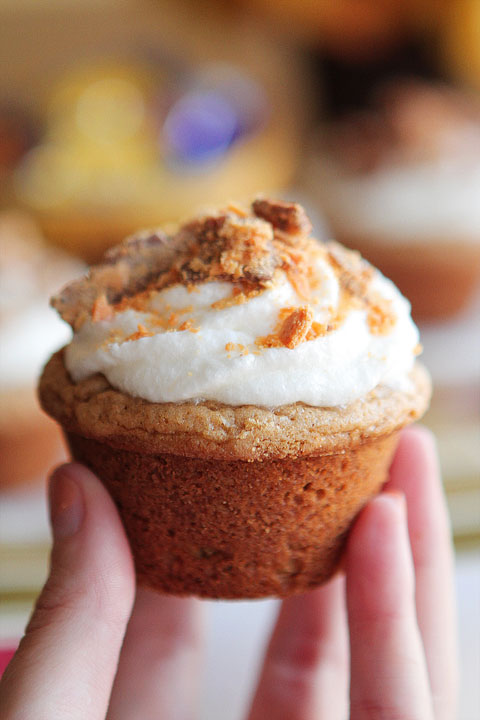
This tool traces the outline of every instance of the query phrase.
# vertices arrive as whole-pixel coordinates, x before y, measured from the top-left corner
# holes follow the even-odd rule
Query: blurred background
[[[319,238],[333,237],[358,250],[394,280],[409,298],[422,334],[423,360],[432,373],[436,390],[426,422],[437,434],[457,553],[457,585],[462,661],[461,720],[480,717],[480,251],[480,3],[476,0],[235,0],[230,3],[209,0],[0,0],[0,624],[0,668],[15,647],[47,570],[49,541],[44,496],[45,473],[66,455],[58,430],[38,409],[34,386],[45,359],[68,339],[68,332],[47,305],[49,296],[134,229],[177,221],[208,204],[247,199],[259,191],[300,201],[308,208]],[[275,601],[248,603],[208,603],[210,622],[202,719],[224,718],[227,703],[233,720],[240,717],[276,606]]]

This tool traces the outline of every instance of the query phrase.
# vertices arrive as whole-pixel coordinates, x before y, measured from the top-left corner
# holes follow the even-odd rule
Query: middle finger
[[[267,651],[259,683],[252,705],[249,720],[317,720],[322,717],[331,720],[342,720],[346,715],[348,703],[348,639],[344,593],[345,579],[343,575],[338,575],[324,586],[303,595],[290,598],[283,602]]]
[[[203,640],[202,606],[199,601],[189,598],[179,598],[161,595],[139,587],[124,642],[110,702],[108,720],[131,720],[136,717],[145,720],[172,720],[181,717],[192,717],[197,703],[199,670]]]

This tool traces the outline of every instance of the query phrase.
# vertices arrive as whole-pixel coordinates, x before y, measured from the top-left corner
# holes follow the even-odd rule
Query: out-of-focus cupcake
[[[396,44],[405,36],[408,27],[407,16],[404,5],[396,0],[358,0],[354,3],[349,0],[338,0],[334,2],[320,2],[316,0],[304,0],[300,3],[295,0],[236,0],[248,9],[251,13],[265,18],[270,27],[274,26],[290,37],[294,35],[299,40],[310,45],[319,45],[334,56],[360,59],[371,58],[382,54],[386,48]]]
[[[439,319],[454,314],[467,304],[480,280],[480,104],[478,97],[440,85],[428,85],[406,80],[391,86],[378,95],[375,107],[363,114],[340,121],[325,130],[308,166],[307,181],[310,192],[321,205],[334,235],[349,247],[356,248],[391,278],[411,301],[414,315],[419,319]]]
[[[70,280],[82,270],[82,264],[58,251],[47,247],[34,222],[22,213],[4,211],[0,216],[0,423],[0,487],[9,487],[40,480],[51,465],[65,456],[60,434],[54,423],[41,411],[36,397],[35,384],[38,373],[51,352],[68,340],[70,334],[46,303],[52,289]]]
[[[116,64],[91,67],[73,72],[64,79],[51,97],[44,139],[24,160],[17,172],[16,185],[19,197],[35,215],[46,237],[91,261],[98,260],[104,251],[138,228],[178,220],[194,207],[227,201],[232,197],[248,197],[266,188],[276,190],[284,186],[292,176],[298,155],[295,120],[299,103],[292,100],[290,114],[282,112],[273,92],[250,72],[228,63],[199,63],[194,69],[172,61],[161,66]]]
[[[417,361],[418,332],[410,317],[410,305],[390,282],[356,254],[335,243],[319,243],[309,236],[310,224],[300,205],[260,199],[247,208],[232,205],[192,220],[170,237],[160,230],[136,235],[112,250],[83,280],[73,283],[54,299],[54,305],[75,330],[72,342],[49,360],[39,384],[43,408],[63,426],[73,455],[99,475],[117,502],[133,550],[139,582],[164,592],[233,598],[290,595],[326,581],[337,568],[348,529],[361,508],[384,484],[400,429],[423,414],[431,395],[428,374]]]

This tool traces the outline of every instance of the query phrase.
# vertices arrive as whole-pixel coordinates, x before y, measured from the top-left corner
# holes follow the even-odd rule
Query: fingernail
[[[61,467],[55,471],[50,480],[49,490],[50,521],[55,542],[56,541],[70,537],[78,531],[82,523],[84,511],[83,497],[79,486],[69,471],[69,465]]]
[[[406,504],[405,495],[400,491],[393,489],[382,492],[378,497],[390,503],[398,510],[403,513],[407,512],[406,511]]]

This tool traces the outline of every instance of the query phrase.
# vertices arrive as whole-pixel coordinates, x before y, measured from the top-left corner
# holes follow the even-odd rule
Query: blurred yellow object
[[[145,71],[120,66],[102,65],[74,71],[57,88],[50,101],[47,113],[47,135],[43,142],[31,151],[18,170],[17,182],[22,199],[31,207],[40,212],[74,206],[82,207],[108,205],[117,207],[127,203],[140,203],[134,188],[146,174],[151,175],[153,169],[159,165],[155,129],[147,111],[147,105],[157,87]]]
[[[131,67],[106,63],[70,72],[56,89],[49,103],[47,114],[47,123],[51,136],[65,142],[78,135],[83,136],[91,142],[100,145],[110,145],[141,137],[147,129],[148,123],[146,105],[146,98],[162,84],[156,73],[155,81],[144,68],[135,66]]]
[[[181,173],[174,175],[166,170],[125,178],[130,202],[117,205],[107,202],[85,208],[78,205],[65,203],[61,206],[37,208],[36,217],[45,235],[57,244],[65,247],[90,262],[97,260],[105,249],[142,227],[153,227],[170,222],[175,222],[202,207],[220,204],[234,197],[244,199],[286,183],[291,176],[298,152],[284,128],[277,128],[267,134],[263,134],[232,150],[227,158],[204,174]],[[119,183],[122,176],[105,177],[105,196],[115,190],[115,200],[119,199]],[[135,192],[139,200],[138,205],[131,201]]]
[[[451,0],[446,9],[440,41],[441,46],[440,50],[443,55],[447,71],[463,82],[480,90],[480,0]]]
[[[45,135],[42,142],[26,155],[16,172],[17,196],[35,215],[46,237],[91,262],[99,259],[105,249],[139,228],[175,221],[201,206],[226,202],[233,197],[245,198],[262,191],[276,191],[290,181],[298,156],[299,93],[288,91],[288,67],[280,91],[266,90],[254,77],[227,63],[203,63],[167,76],[156,65],[142,67],[105,63],[70,72],[54,91],[48,104]],[[172,137],[165,134],[166,118],[171,120]],[[290,112],[281,111],[288,103]],[[225,118],[216,109],[225,110]],[[178,142],[178,154],[172,140]]]

